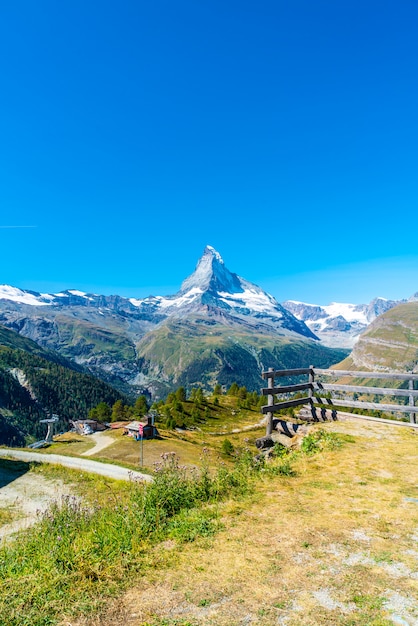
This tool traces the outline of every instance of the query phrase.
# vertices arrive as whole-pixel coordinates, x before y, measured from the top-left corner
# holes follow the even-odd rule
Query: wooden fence
[[[417,426],[415,409],[418,413],[418,406],[415,407],[415,400],[418,396],[418,390],[414,390],[414,382],[418,380],[418,374],[406,373],[407,374],[395,373],[349,371],[326,369],[319,369],[312,366],[308,368],[285,370],[276,370],[272,368],[262,373],[262,377],[267,380],[267,388],[262,388],[262,393],[267,396],[267,405],[262,407],[262,412],[267,415],[266,434],[270,435],[272,431],[274,413],[287,408],[305,405],[309,405],[313,416],[316,414],[316,407],[325,406],[333,410],[335,417],[338,417],[334,407],[349,407],[367,410],[376,410],[396,413],[400,412],[409,414],[409,422],[397,422],[406,425]],[[322,377],[340,378],[345,377],[399,381],[408,381],[408,389],[402,389],[390,387],[373,387],[366,385],[346,385],[322,382]],[[378,402],[357,401],[353,396],[347,396],[346,393],[355,394],[368,394],[408,398],[408,404],[385,404]],[[304,383],[281,386],[275,386],[275,378],[301,376],[306,375],[309,379]],[[302,397],[289,398],[290,394],[304,391],[308,392]],[[283,394],[287,396],[286,400],[275,403],[275,397]]]

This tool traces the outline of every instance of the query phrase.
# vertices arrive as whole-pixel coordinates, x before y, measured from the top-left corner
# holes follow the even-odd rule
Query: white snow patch
[[[73,289],[75,290],[68,290],[68,293],[72,293],[70,294],[81,297],[86,297],[86,293],[78,290]]]
[[[129,302],[134,306],[138,307],[142,305],[143,302],[147,301],[147,299],[143,299],[129,298]],[[158,299],[157,297],[156,299]]]
[[[297,301],[293,300],[287,302],[313,309],[320,309],[325,313],[324,317],[313,320],[305,320],[305,323],[315,332],[320,332],[325,329],[325,328],[333,318],[342,317],[348,322],[361,324],[366,326],[370,323],[367,318],[366,312],[361,310],[361,305],[346,303],[333,302],[328,305],[322,305]],[[295,312],[294,316],[301,320],[301,313]]]
[[[203,293],[202,289],[194,287],[187,292],[181,296],[177,298],[172,297],[156,296],[148,297],[150,298],[140,299],[130,298],[129,300],[134,306],[138,307],[145,303],[152,303],[156,304],[158,308],[164,309],[181,307],[184,304],[188,304],[201,294]]]
[[[180,297],[173,299],[161,297],[160,302],[160,308],[164,309],[171,308],[178,308],[185,304],[188,304],[204,292],[202,289],[197,287],[194,287]]]
[[[206,248],[208,251],[212,252],[213,256],[215,256],[216,259],[223,264],[224,263],[222,258],[218,251],[216,249],[209,245],[207,245]]]
[[[248,308],[254,311],[273,314],[276,316],[281,313],[277,310],[277,305],[272,297],[267,294],[249,289],[243,291],[245,292],[238,293],[218,292],[220,299],[227,304],[234,306],[240,305]]]
[[[329,305],[322,307],[330,317],[336,317],[341,316],[345,318],[348,322],[357,322],[368,325],[368,321],[365,312],[356,309],[358,308],[358,305],[351,304],[347,303],[332,303]]]
[[[0,285],[0,299],[4,299],[29,305],[34,306],[44,306],[51,305],[54,298],[49,294],[39,294],[38,296],[17,288],[6,285]]]

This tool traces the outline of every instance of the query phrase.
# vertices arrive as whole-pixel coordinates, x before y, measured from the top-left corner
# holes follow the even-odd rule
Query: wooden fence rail
[[[409,413],[410,425],[416,426],[416,413],[415,398],[418,398],[418,390],[414,390],[414,381],[418,381],[418,374],[406,373],[368,372],[336,370],[315,368],[311,366],[307,368],[284,370],[276,370],[272,368],[262,373],[262,377],[267,380],[267,387],[262,389],[262,394],[267,396],[267,404],[261,408],[262,412],[267,415],[266,434],[271,435],[274,413],[283,409],[310,404],[313,416],[315,412],[315,406],[324,405],[329,408],[336,407],[349,407],[367,410],[378,410],[388,412]],[[351,377],[367,379],[377,379],[397,381],[408,381],[408,389],[401,389],[390,387],[377,387],[365,385],[347,385],[328,383],[316,380],[318,377]],[[408,398],[408,404],[385,404],[375,401],[359,401],[353,397],[344,395],[348,393],[356,393]],[[275,386],[275,378],[300,376],[308,375],[308,382],[291,385]],[[287,398],[282,402],[275,402],[275,396],[285,395],[307,390],[309,395],[299,398]]]

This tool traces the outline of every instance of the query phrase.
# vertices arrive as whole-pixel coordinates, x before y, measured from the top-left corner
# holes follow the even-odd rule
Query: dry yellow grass
[[[187,436],[181,439],[172,434],[164,433],[161,439],[147,440],[143,441],[143,466],[150,469],[154,469],[154,464],[161,460],[161,454],[168,452],[174,452],[178,455],[181,464],[189,465],[198,464],[201,453],[201,447],[187,441]],[[138,468],[140,461],[141,443],[123,434],[118,430],[115,436],[115,443],[101,452],[100,455],[103,458],[132,465]]]
[[[170,543],[155,548],[146,576],[98,617],[62,623],[80,626],[116,626],[122,623],[128,626],[236,626],[245,624],[294,626],[339,625],[388,626],[392,624],[418,625],[418,514],[417,463],[418,433],[408,429],[352,421],[323,424],[322,428],[352,435],[352,442],[338,449],[300,458],[297,464],[298,476],[291,478],[267,478],[257,484],[256,493],[248,500],[223,504],[221,512],[224,529],[213,538],[185,545]]]

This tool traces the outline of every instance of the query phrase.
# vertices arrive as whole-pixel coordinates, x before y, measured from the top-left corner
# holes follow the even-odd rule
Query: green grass
[[[233,457],[225,454],[221,448],[226,437],[231,441],[235,452],[239,453],[245,447],[254,445],[256,439],[264,434],[265,426],[257,426],[263,417],[258,408],[247,409],[237,408],[237,398],[225,395],[219,397],[219,406],[215,405],[212,397],[206,397],[202,412],[207,406],[211,416],[194,429],[179,431],[167,429],[164,424],[157,422],[160,438],[143,441],[143,465],[141,469],[145,471],[152,471],[155,463],[159,461],[161,454],[168,452],[175,452],[183,464],[192,466],[201,464],[202,449],[205,447],[211,449],[213,461],[219,456],[227,465],[233,461]],[[97,461],[116,463],[132,469],[139,469],[140,457],[140,443],[129,437],[123,435],[123,428],[105,433],[114,439],[114,443],[90,458]],[[71,438],[65,435],[48,448],[38,451],[43,454],[81,455],[93,446],[88,436]],[[188,402],[184,405],[188,408],[192,403]],[[241,432],[232,431],[250,428]]]
[[[358,355],[362,361],[369,363],[371,370],[383,367],[399,371],[412,371],[418,361],[418,302],[411,302],[397,306],[378,317],[372,325],[360,338],[353,351],[354,361]]]
[[[131,484],[115,491],[111,486],[112,481],[104,483],[95,477],[83,479],[84,490],[90,494],[88,498],[81,501],[76,497],[66,497],[53,504],[33,528],[18,537],[12,545],[0,549],[0,574],[3,581],[3,592],[0,601],[0,622],[13,626],[41,626],[57,623],[62,612],[85,613],[98,607],[98,599],[111,595],[123,587],[147,562],[155,544],[167,538],[182,542],[188,542],[213,535],[219,527],[215,503],[233,493],[244,494],[249,488],[251,470],[247,464],[238,464],[232,472],[221,467],[215,476],[210,476],[206,466],[192,475],[179,464],[174,454],[165,454],[157,468],[154,482],[146,486]],[[97,491],[97,483],[109,485],[107,494]],[[88,490],[87,485],[89,481],[92,488]],[[93,501],[92,492],[97,495]]]
[[[230,468],[218,462],[216,472],[209,469],[209,450],[204,450],[200,468],[192,470],[179,464],[177,456],[173,453],[164,453],[155,469],[154,481],[146,486],[134,483],[120,484],[100,477],[83,474],[83,480],[78,482],[81,497],[65,497],[52,505],[35,526],[18,536],[13,543],[0,549],[0,575],[3,582],[3,591],[0,600],[0,622],[13,626],[44,626],[58,623],[63,614],[74,615],[98,611],[107,598],[118,593],[140,573],[152,566],[158,554],[154,549],[161,541],[172,540],[180,544],[210,538],[222,528],[219,505],[228,498],[244,498],[252,493],[256,481],[277,473],[287,464],[286,476],[290,476],[295,453],[289,453],[287,459],[281,456],[269,463],[254,458],[250,450],[243,450]],[[72,481],[78,473],[59,468],[34,465],[31,470],[52,477],[64,477]],[[316,441],[322,443],[318,450],[328,445],[327,438],[319,435]]]
[[[76,319],[63,315],[57,315],[56,319],[60,329],[60,335],[61,341],[66,343],[67,347],[63,351],[68,356],[73,356],[74,351],[81,351],[90,354],[107,354],[113,358],[123,360],[130,362],[135,360],[135,350],[132,342],[123,334],[118,329],[113,331],[103,328],[85,320]]]

